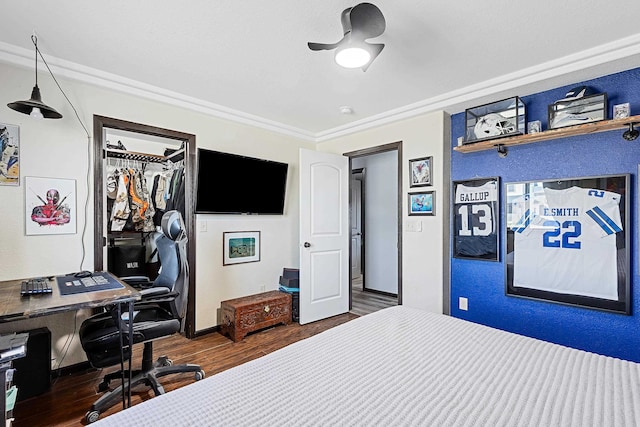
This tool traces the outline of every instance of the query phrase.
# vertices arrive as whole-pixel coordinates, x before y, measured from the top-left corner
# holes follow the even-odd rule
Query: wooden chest
[[[281,323],[286,325],[291,323],[292,319],[291,309],[292,307],[292,298],[290,294],[278,291],[267,292],[248,296],[221,302],[221,306],[222,324],[219,329],[221,333],[228,336],[235,342],[241,341],[249,332],[255,331]]]

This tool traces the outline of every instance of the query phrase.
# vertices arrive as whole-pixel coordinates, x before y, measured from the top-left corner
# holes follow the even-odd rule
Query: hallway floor
[[[361,278],[352,281],[352,308],[349,312],[361,316],[367,314],[392,306],[397,305],[397,298],[390,296],[367,291],[363,291],[363,284]]]

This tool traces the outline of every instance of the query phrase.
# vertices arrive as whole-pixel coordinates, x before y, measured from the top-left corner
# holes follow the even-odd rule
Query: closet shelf
[[[106,157],[146,162],[163,163],[171,159],[184,152],[184,149],[180,149],[168,156],[156,155],[152,154],[129,151],[114,149],[105,149]]]
[[[548,140],[607,131],[626,128],[631,124],[636,124],[640,123],[640,115],[620,119],[608,120],[584,124],[561,128],[548,130],[543,132],[533,133],[485,141],[453,147],[454,150],[463,153],[477,152],[496,148],[500,146],[506,147],[544,141]]]

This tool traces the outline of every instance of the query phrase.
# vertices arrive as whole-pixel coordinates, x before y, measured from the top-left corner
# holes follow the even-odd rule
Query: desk
[[[86,308],[102,307],[111,304],[130,303],[140,299],[139,291],[120,281],[125,286],[119,289],[89,292],[61,296],[55,277],[50,282],[52,290],[51,294],[34,295],[26,297],[22,297],[20,292],[23,279],[4,281],[0,281],[0,322],[6,322],[41,316],[54,314]],[[4,394],[6,387],[5,376],[4,372],[0,372],[0,414],[4,414],[0,419],[4,419],[6,415]],[[119,280],[112,275],[114,279]]]

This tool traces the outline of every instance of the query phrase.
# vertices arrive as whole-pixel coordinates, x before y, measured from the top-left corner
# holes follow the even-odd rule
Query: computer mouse
[[[74,277],[81,278],[90,277],[92,276],[92,272],[88,271],[81,271],[75,274],[74,273]]]

